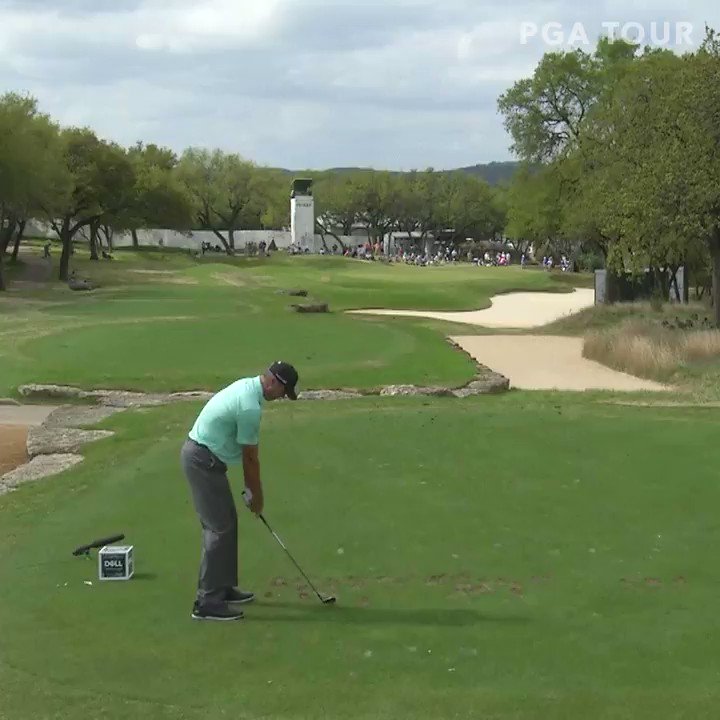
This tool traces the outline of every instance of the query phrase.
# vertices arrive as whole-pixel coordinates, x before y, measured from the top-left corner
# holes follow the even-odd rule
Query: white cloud
[[[568,48],[547,46],[540,34],[524,46],[520,41],[521,22],[560,22],[567,39],[575,22],[582,22],[594,44],[604,21],[639,22],[690,20],[700,41],[704,23],[717,17],[714,2],[698,0],[682,11],[668,1],[603,0],[591,5],[569,0],[526,1],[502,4],[483,0],[137,0],[109,3],[83,0],[0,0],[0,90],[28,91],[37,96],[43,109],[63,122],[92,125],[103,135],[128,144],[140,138],[171,146],[178,151],[191,144],[221,146],[265,163],[290,167],[374,165],[396,168],[467,165],[480,161],[509,159],[509,141],[497,111],[497,97],[518,79],[530,75],[545,51]]]
[[[140,31],[135,40],[138,47],[147,50],[162,50],[190,52],[242,46],[253,43],[262,43],[271,39],[278,25],[278,11],[281,5],[280,0],[264,0],[260,3],[253,0],[204,0],[196,3],[178,2],[171,4],[153,2],[136,12],[133,25]]]
[[[144,33],[137,36],[136,41],[137,47],[143,50],[148,50],[153,51],[167,49],[172,49],[172,45],[167,43],[167,39],[163,34]]]
[[[279,4],[278,0],[264,0],[260,3],[247,0],[206,0],[185,8],[178,16],[180,29],[191,34],[211,36],[234,36],[242,39],[249,38],[257,39],[270,30],[272,21]]]

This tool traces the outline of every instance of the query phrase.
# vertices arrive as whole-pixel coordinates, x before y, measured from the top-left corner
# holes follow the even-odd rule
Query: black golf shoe
[[[235,588],[232,588],[227,591],[225,599],[226,602],[232,604],[246,604],[252,602],[255,598],[254,593],[241,591]]]
[[[231,608],[225,604],[200,605],[196,602],[193,607],[191,618],[198,620],[233,621],[243,619],[245,614],[242,611]]]

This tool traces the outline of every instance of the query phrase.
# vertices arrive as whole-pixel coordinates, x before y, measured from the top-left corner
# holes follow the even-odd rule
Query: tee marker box
[[[100,549],[98,556],[99,568],[98,567],[100,581],[113,580],[127,580],[131,579],[134,573],[134,546],[105,546]]]

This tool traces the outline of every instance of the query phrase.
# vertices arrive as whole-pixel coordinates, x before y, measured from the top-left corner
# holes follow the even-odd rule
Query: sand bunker
[[[28,458],[26,443],[29,429],[25,426],[6,425],[0,424],[0,477],[26,462]]]
[[[539,390],[580,390],[645,391],[666,391],[672,389],[657,383],[615,371],[600,364],[582,357],[583,338],[570,337],[521,335],[487,335],[483,336],[459,336],[450,338],[479,362],[509,379],[511,388]]]
[[[616,371],[582,357],[583,339],[574,337],[515,335],[486,336],[457,336],[450,339],[468,353],[480,364],[508,378],[512,388],[539,390],[667,391],[672,388]],[[543,293],[523,292],[492,296],[492,307],[484,310],[460,312],[407,311],[399,310],[364,310],[350,311],[359,314],[423,317],[484,327],[510,329],[525,329],[541,327],[594,305],[594,289],[576,289],[571,293]]]
[[[22,465],[28,461],[27,444],[28,431],[31,426],[40,426],[57,406],[27,405],[29,406],[0,405],[0,477]]]
[[[58,406],[38,405],[0,405],[0,425],[33,426],[40,426]]]
[[[357,314],[387,315],[394,316],[423,317],[484,327],[507,328],[534,328],[550,323],[594,305],[594,289],[576,289],[571,293],[555,293],[525,292],[496,295],[491,298],[492,306],[484,310],[452,312],[390,310],[362,310],[348,311]]]

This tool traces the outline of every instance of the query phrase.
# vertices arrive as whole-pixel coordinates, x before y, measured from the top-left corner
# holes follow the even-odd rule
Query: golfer
[[[258,449],[260,425],[264,401],[273,401],[284,396],[296,401],[297,372],[291,364],[277,361],[261,376],[243,378],[216,393],[207,403],[197,418],[181,451],[182,467],[190,485],[193,502],[203,530],[203,541],[197,593],[192,615],[193,619],[230,621],[241,619],[244,615],[235,605],[252,602],[254,594],[238,589],[238,558],[237,513],[227,474],[228,465],[242,463],[247,505],[256,515],[263,511],[263,491],[261,481]]]

